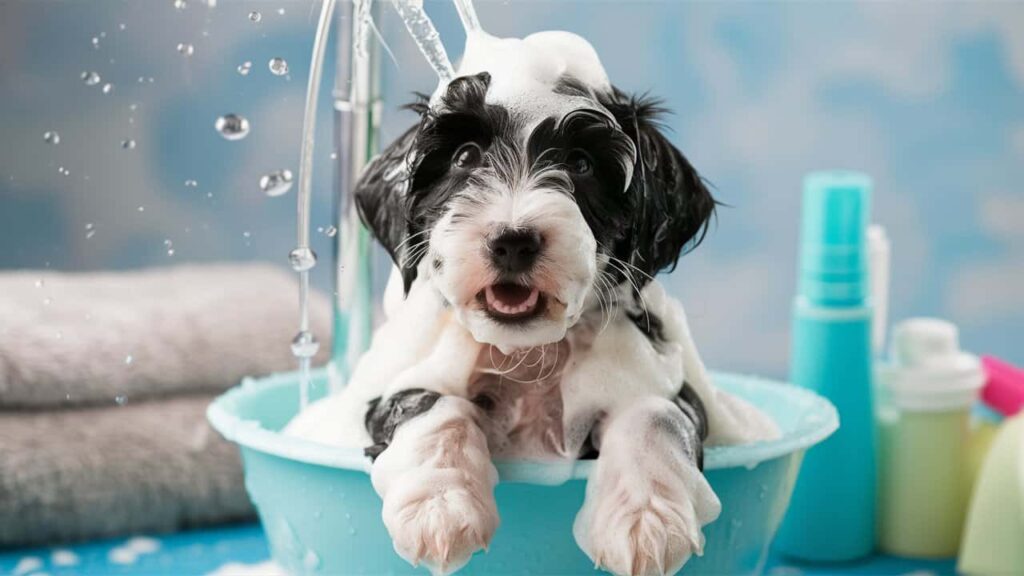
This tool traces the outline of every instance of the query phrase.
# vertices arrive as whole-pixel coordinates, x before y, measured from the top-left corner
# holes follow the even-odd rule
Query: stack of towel
[[[0,547],[40,544],[141,532],[158,532],[252,516],[236,449],[209,429],[204,412],[214,395],[237,383],[243,377],[293,369],[294,360],[288,347],[297,325],[297,286],[291,273],[266,265],[187,266],[126,273],[68,274],[35,271],[0,274]],[[312,295],[311,320],[313,331],[322,337],[330,333],[330,304],[323,295]],[[324,344],[318,361],[323,361],[330,344]]]

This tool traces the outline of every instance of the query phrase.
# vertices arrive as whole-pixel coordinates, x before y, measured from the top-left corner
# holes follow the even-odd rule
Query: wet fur
[[[364,402],[374,484],[384,501],[384,520],[402,557],[444,573],[458,568],[488,542],[498,522],[492,491],[497,478],[490,457],[511,456],[570,458],[600,454],[575,529],[577,540],[596,564],[619,574],[657,574],[675,571],[704,545],[700,527],[718,517],[718,502],[700,472],[704,442],[728,416],[718,404],[679,307],[652,278],[661,270],[674,268],[680,255],[702,241],[716,204],[696,170],[664,136],[657,121],[663,110],[651,99],[630,97],[616,89],[598,90],[566,77],[554,89],[560,95],[589,98],[590,105],[554,118],[537,111],[512,110],[487,100],[488,73],[456,78],[436,102],[413,105],[421,120],[372,162],[354,191],[360,215],[394,259],[404,301],[392,302],[389,317],[352,379],[352,396]],[[500,218],[502,202],[516,202],[517,226],[537,226],[550,242],[528,281],[553,289],[569,286],[576,297],[551,307],[550,317],[518,328],[486,326],[466,298],[496,277],[482,265],[466,264],[475,257],[471,243],[488,239],[487,218]],[[468,171],[452,167],[452,154],[468,141],[482,148],[485,163]],[[570,156],[582,150],[594,165],[589,174],[568,171]],[[388,353],[395,345],[423,351],[413,355]],[[402,358],[403,365],[381,368]]]

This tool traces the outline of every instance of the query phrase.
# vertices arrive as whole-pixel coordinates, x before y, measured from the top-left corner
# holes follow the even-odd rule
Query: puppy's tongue
[[[536,307],[539,299],[539,290],[525,286],[512,283],[501,283],[489,286],[485,290],[485,297],[488,308],[499,313],[507,315],[515,315],[531,313]]]

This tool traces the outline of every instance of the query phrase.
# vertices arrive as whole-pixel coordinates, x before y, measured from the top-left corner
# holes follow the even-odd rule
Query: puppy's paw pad
[[[425,488],[398,500],[391,498],[386,499],[384,507],[384,521],[393,539],[395,550],[413,565],[424,564],[435,574],[448,574],[460,568],[468,562],[473,553],[488,546],[498,523],[496,506],[489,490],[479,489],[461,483]]]

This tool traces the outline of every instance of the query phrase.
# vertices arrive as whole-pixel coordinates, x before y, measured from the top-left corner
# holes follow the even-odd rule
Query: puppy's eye
[[[581,176],[590,175],[593,171],[593,163],[591,157],[584,150],[576,149],[570,152],[566,160],[566,164],[568,168],[573,174]]]
[[[470,142],[459,147],[452,156],[452,164],[459,168],[471,168],[480,164],[482,159],[482,150],[478,144]]]

